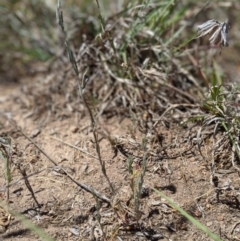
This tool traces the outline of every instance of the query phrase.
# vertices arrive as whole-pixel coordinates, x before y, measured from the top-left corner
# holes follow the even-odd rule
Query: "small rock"
[[[77,133],[79,129],[79,128],[75,126],[71,126],[70,129],[71,132],[73,133]]]
[[[70,230],[69,231],[76,236],[79,236],[79,228],[77,227],[72,227],[68,229]]]
[[[32,131],[30,137],[33,138],[37,137],[41,132],[41,130],[40,129],[36,129]]]
[[[217,220],[219,221],[223,221],[224,220],[224,216],[223,215],[219,215],[218,217],[217,215]]]
[[[211,220],[209,223],[208,221],[206,225],[209,227],[212,226],[213,222]]]

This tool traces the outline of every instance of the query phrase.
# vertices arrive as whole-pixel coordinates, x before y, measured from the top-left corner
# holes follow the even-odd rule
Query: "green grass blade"
[[[14,216],[27,228],[33,232],[39,237],[43,240],[46,241],[54,241],[54,239],[52,238],[45,232],[39,227],[33,223],[23,215],[12,209],[6,203],[2,202],[0,202],[0,205],[6,210],[7,210]]]
[[[165,199],[171,206],[177,210],[185,217],[197,227],[200,229],[210,237],[214,240],[217,241],[223,241],[217,235],[213,233],[206,227],[197,220],[190,215],[188,213],[178,206],[169,198],[161,192],[160,192],[154,188],[152,189],[160,196]]]

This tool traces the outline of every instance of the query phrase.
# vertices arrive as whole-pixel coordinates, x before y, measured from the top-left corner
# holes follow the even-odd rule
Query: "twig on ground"
[[[24,179],[25,179],[25,177],[22,177],[23,178],[21,178],[16,181],[11,183],[12,184],[6,185],[2,188],[1,187],[0,191],[4,191],[5,189],[10,187],[18,183],[20,183],[18,182]],[[28,178],[34,176],[37,174],[38,174],[46,170],[48,167],[44,168],[36,172],[30,174],[26,176],[27,179]]]
[[[232,228],[230,232],[230,234],[234,234],[233,233],[235,229],[240,223],[239,221],[235,223]]]
[[[70,147],[80,151],[81,152],[93,158],[98,160],[98,157],[97,157],[86,151],[76,146],[66,142],[56,137],[54,137],[50,135],[47,136],[50,137],[50,138],[60,142]]]
[[[104,195],[99,192],[90,186],[83,184],[75,180],[65,169],[60,166],[63,171],[68,177],[71,181],[72,181],[77,185],[86,191],[96,196],[102,200],[103,201],[111,205],[111,202],[109,198],[108,198]],[[44,151],[30,138],[19,128],[18,129],[25,138],[27,139],[46,157],[56,166],[59,166],[48,154]]]
[[[16,165],[18,169],[22,175],[24,179],[26,187],[27,187],[31,194],[33,199],[34,199],[34,200],[37,205],[39,209],[41,206],[37,200],[34,192],[29,182],[27,177],[26,170],[21,168],[20,165]]]
[[[90,186],[83,184],[77,181],[64,169],[60,166],[60,167],[70,180],[72,181],[78,186],[91,194],[96,196],[103,201],[111,205],[111,203],[110,199],[105,196],[105,195],[99,192]],[[59,166],[57,162],[56,162],[41,148],[30,138],[22,131],[20,127],[18,127],[14,120],[9,118],[9,117],[4,115],[5,119],[6,117],[14,127],[28,140],[50,161],[56,166]],[[8,188],[8,186],[4,187],[7,188]],[[34,172],[33,176],[35,174]],[[31,175],[27,176],[28,177]]]

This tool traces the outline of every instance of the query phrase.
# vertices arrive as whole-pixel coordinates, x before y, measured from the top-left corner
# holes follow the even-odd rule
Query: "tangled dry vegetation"
[[[1,186],[1,198],[9,202],[11,207],[26,216],[57,240],[208,240],[207,236],[181,215],[164,199],[158,196],[151,188],[156,188],[170,197],[180,206],[205,225],[224,240],[239,240],[240,236],[238,227],[239,207],[239,118],[238,114],[239,94],[237,85],[233,83],[224,84],[228,77],[222,73],[215,59],[221,57],[221,46],[209,46],[205,40],[196,38],[197,26],[203,18],[201,10],[206,8],[208,14],[219,5],[216,1],[206,6],[192,3],[189,11],[189,0],[178,3],[174,1],[150,1],[141,5],[138,1],[132,1],[120,12],[108,18],[105,23],[102,17],[101,11],[98,7],[99,20],[96,16],[80,15],[68,16],[67,10],[59,5],[57,18],[60,25],[56,27],[57,42],[54,46],[46,36],[41,43],[52,57],[44,63],[31,65],[32,73],[19,80],[21,84],[15,91],[1,100],[4,108],[1,112],[0,131],[1,157],[6,165],[2,167]],[[5,206],[1,215],[2,237],[6,239],[32,240],[37,238],[15,220]],[[226,35],[214,42],[226,46]],[[229,7],[239,8],[238,3]]]

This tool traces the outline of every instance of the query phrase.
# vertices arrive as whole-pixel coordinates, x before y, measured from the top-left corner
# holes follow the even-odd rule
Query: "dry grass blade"
[[[98,160],[98,157],[97,157],[86,151],[76,146],[66,142],[58,138],[48,135],[49,137],[50,138],[60,142],[70,147],[80,151],[81,152],[93,158]]]

